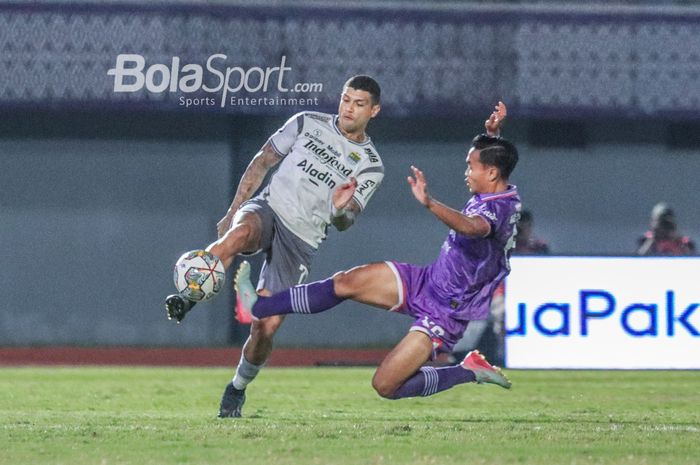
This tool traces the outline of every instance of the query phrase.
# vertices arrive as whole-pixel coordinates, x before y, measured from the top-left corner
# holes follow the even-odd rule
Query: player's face
[[[484,164],[480,160],[480,151],[472,147],[467,155],[466,161],[467,163],[467,169],[465,172],[465,181],[471,193],[477,194],[488,192],[487,188],[493,175],[492,167]]]
[[[363,90],[358,90],[351,87],[346,87],[343,91],[339,105],[338,112],[339,117],[338,123],[342,131],[349,134],[356,134],[364,132],[370,119],[376,116],[380,109],[380,104],[373,105],[370,93]]]

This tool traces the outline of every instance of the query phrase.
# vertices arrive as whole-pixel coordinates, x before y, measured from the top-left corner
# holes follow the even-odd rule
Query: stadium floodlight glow
[[[700,298],[694,278],[700,265],[700,257],[643,258],[639,257],[512,257],[512,271],[506,282],[506,365],[511,368],[692,369],[700,368]]]
[[[221,93],[221,108],[225,104],[228,93],[235,93],[244,90],[248,92],[266,92],[274,87],[278,92],[285,93],[291,90],[284,85],[285,73],[293,69],[287,65],[285,54],[281,57],[279,66],[262,68],[255,66],[246,69],[239,66],[224,66],[228,57],[224,54],[214,54],[208,57],[205,67],[192,63],[181,66],[180,57],[173,56],[169,65],[158,63],[147,66],[145,57],[138,54],[121,54],[117,56],[115,66],[107,71],[107,75],[114,76],[114,92],[134,93],[145,89],[151,93],[172,92],[191,93],[201,91],[208,93]],[[205,77],[214,80],[214,86],[204,85]],[[311,85],[306,85],[312,90],[320,89]]]

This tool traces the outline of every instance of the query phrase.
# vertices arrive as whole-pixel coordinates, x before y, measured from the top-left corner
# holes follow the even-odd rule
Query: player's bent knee
[[[358,283],[357,279],[352,272],[352,270],[348,271],[342,271],[337,273],[333,276],[334,290],[337,296],[347,298],[353,298],[358,288]]]
[[[250,241],[252,237],[253,229],[250,225],[245,223],[237,225],[226,233],[224,240],[228,243],[246,243]]]
[[[335,293],[340,297],[345,297],[348,291],[348,285],[347,272],[342,271],[333,275],[332,280],[333,278],[334,289]]]
[[[372,381],[372,386],[379,396],[388,399],[395,399],[394,395],[397,388],[392,384],[394,383],[389,383],[379,377],[375,376]]]
[[[240,224],[229,230],[218,242],[217,246],[227,255],[233,256],[241,252],[245,252],[250,251],[247,249],[255,248],[254,244],[256,235],[255,229],[250,224]]]
[[[261,320],[257,320],[253,321],[250,329],[251,337],[268,340],[273,338],[274,335],[280,326],[284,318],[278,317],[269,317]]]

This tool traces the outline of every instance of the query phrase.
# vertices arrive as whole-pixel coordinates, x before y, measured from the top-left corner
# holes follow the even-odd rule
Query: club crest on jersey
[[[361,159],[360,155],[356,152],[351,152],[348,156],[349,160],[353,163],[358,163]]]

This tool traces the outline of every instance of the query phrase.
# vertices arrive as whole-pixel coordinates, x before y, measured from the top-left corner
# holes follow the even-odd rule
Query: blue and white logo
[[[512,257],[512,272],[506,282],[506,365],[515,368],[700,368],[700,293],[694,279],[700,267],[700,258],[622,258],[600,257]]]

